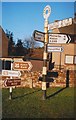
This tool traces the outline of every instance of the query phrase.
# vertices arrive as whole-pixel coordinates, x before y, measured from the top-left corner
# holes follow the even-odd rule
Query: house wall
[[[1,27],[0,28],[0,57],[8,57],[8,39],[5,33]]]
[[[76,24],[72,24],[72,25],[59,28],[53,29],[53,31],[51,32],[56,33],[61,33],[72,34],[76,34],[75,28],[76,30]]]
[[[2,33],[2,57],[7,57],[8,55],[8,39],[3,30]]]
[[[66,67],[68,69],[72,70],[76,70],[76,64],[66,64],[65,61],[65,56],[68,55],[76,56],[76,43],[71,43],[67,44],[61,44],[63,45],[57,44],[51,44],[51,46],[62,46],[64,50],[62,53],[54,52],[52,52],[52,62],[55,62],[55,65],[61,66],[59,65],[64,65],[64,67]],[[54,29],[53,28],[52,33],[60,33],[73,34],[73,35],[76,34],[75,28],[76,30],[76,24],[72,24],[72,25],[59,28]],[[75,37],[74,39],[76,39]]]
[[[57,66],[62,65],[63,67],[63,65],[68,67],[69,69],[73,69],[74,70],[75,69],[76,71],[76,64],[66,64],[65,59],[66,55],[69,55],[76,56],[76,44],[64,44],[62,45],[63,49],[63,52],[52,52],[52,62],[55,62],[55,65],[59,65]],[[58,44],[54,45],[56,44],[52,45],[53,46],[62,46],[60,45],[56,45]]]

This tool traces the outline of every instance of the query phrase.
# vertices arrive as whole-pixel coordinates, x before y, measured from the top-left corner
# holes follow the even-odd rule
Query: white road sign
[[[21,76],[21,72],[20,71],[8,70],[2,70],[2,76],[9,76],[16,77],[20,77]]]
[[[47,49],[47,51],[48,53],[53,52],[63,52],[63,47],[59,46],[50,46],[50,44],[48,44]]]
[[[46,35],[42,32],[35,30],[33,34],[34,39],[37,41],[44,42],[45,36]]]
[[[51,44],[55,43],[58,44],[56,43],[61,44],[68,43],[72,40],[71,39],[69,35],[61,34],[49,34],[49,44],[53,43]]]
[[[50,30],[63,27],[67,26],[72,25],[73,21],[73,19],[71,18],[67,18],[67,19],[55,21],[55,22],[48,24],[48,30]]]

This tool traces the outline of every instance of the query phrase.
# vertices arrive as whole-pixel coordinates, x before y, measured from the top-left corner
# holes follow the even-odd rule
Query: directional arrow
[[[18,78],[14,79],[7,79],[4,81],[4,85],[5,87],[10,86],[16,86],[21,84],[21,79],[16,79]]]
[[[33,34],[33,38],[37,41],[44,42],[45,37],[45,33],[35,30]]]
[[[58,44],[62,44],[69,43],[71,40],[70,36],[65,34],[49,34],[49,44],[56,44],[54,43]]]
[[[31,62],[27,61],[25,62],[14,62],[13,65],[13,69],[16,70],[21,70],[30,71],[31,70],[33,66],[32,66]]]
[[[8,70],[2,70],[2,76],[9,76],[16,77],[20,77],[21,76],[21,72],[20,71]]]
[[[58,77],[58,72],[53,71],[55,72],[49,72],[48,70],[47,75],[49,77],[56,77],[54,78]]]
[[[53,78],[46,76],[46,81],[44,82],[53,82],[55,80]],[[43,77],[39,77],[39,81],[43,81]]]
[[[49,46],[52,44],[48,44],[47,49],[47,51],[48,53],[53,52],[63,52],[63,47],[59,46]]]

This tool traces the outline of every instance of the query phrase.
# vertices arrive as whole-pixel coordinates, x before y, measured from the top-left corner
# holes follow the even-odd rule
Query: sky
[[[54,22],[56,20],[62,20],[70,17],[74,17],[74,2],[2,2],[2,25],[1,25],[5,32],[6,30],[6,29],[12,32],[13,32],[14,38],[14,40],[16,43],[18,38],[24,40],[26,38],[27,38],[31,37],[35,29],[36,30],[43,32],[44,30],[44,24],[43,11],[46,5],[50,5],[51,9],[51,13],[49,17],[49,23]]]

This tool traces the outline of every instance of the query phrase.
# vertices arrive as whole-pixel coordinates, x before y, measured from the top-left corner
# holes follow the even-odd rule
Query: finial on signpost
[[[44,16],[45,21],[47,21],[51,13],[51,8],[48,4],[44,9],[43,14],[43,18]]]

